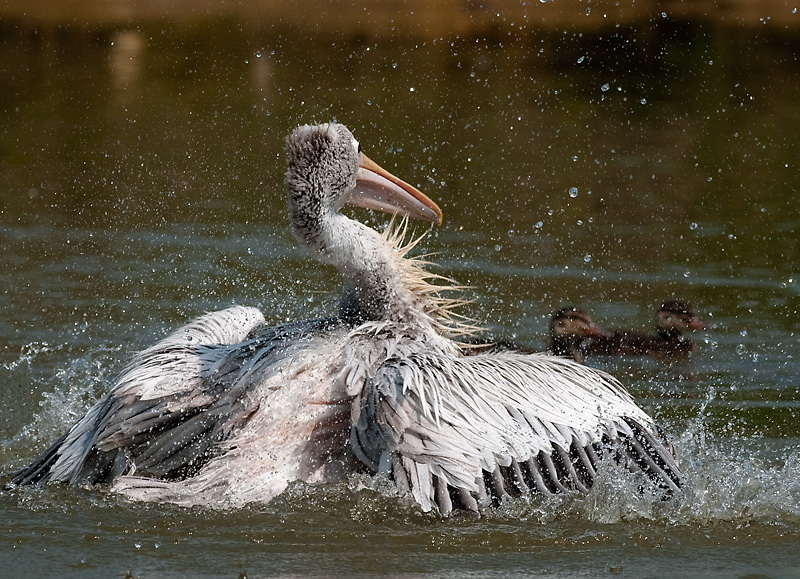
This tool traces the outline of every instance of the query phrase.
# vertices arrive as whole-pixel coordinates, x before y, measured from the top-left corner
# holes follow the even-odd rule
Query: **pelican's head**
[[[344,125],[332,123],[313,126],[300,126],[287,137],[286,144],[288,170],[286,176],[291,216],[296,226],[303,227],[302,220],[319,218],[322,214],[339,211],[345,203],[440,224],[442,219],[442,212],[435,203],[414,187],[389,173],[362,153],[358,142]]]
[[[680,300],[670,300],[662,304],[656,314],[656,325],[659,333],[678,334],[688,330],[703,330],[707,327],[693,311],[687,302]]]

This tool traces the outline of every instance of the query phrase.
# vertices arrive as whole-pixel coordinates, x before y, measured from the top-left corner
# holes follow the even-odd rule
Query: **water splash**
[[[50,377],[44,380],[36,379],[32,367],[42,362],[42,358],[57,353],[60,357],[70,355],[66,347],[54,347],[48,344],[38,343],[27,345],[18,359],[1,367],[5,385],[3,400],[5,407],[23,411],[23,416],[15,416],[16,420],[5,427],[9,438],[2,441],[3,454],[13,461],[20,456],[41,450],[42,446],[51,442],[86,412],[106,391],[118,367],[117,362],[119,347],[100,346],[84,354],[71,358]],[[20,419],[27,422],[20,424]]]

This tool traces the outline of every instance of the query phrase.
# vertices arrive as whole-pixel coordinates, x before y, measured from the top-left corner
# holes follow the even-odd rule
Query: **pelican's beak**
[[[396,177],[381,167],[361,152],[359,168],[356,174],[356,186],[350,193],[346,202],[360,207],[410,217],[416,219],[435,223],[441,225],[443,215],[438,205],[413,186]]]

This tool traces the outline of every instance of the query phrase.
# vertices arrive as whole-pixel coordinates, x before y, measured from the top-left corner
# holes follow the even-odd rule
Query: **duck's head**
[[[551,350],[558,355],[571,356],[577,360],[582,361],[580,350],[581,343],[585,340],[603,336],[610,336],[610,333],[594,323],[590,315],[578,308],[570,306],[558,310],[552,317],[549,325],[551,344]]]
[[[695,314],[687,302],[677,299],[667,301],[661,304],[656,314],[656,326],[659,333],[679,334],[685,331],[692,330],[705,330],[707,325]]]

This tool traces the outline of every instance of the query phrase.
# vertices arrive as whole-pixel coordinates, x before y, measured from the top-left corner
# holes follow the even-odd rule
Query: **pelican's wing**
[[[522,355],[509,352],[461,357],[413,354],[391,358],[366,381],[354,404],[350,441],[358,457],[374,470],[388,473],[427,511],[434,507],[447,514],[455,505],[477,512],[478,503],[487,496],[497,498],[529,490],[551,493],[570,489],[587,490],[594,481],[599,459],[608,443],[617,446],[618,458],[631,468],[643,470],[670,492],[678,491],[681,476],[670,446],[645,412],[640,409],[614,377],[562,358],[539,354]]]
[[[219,428],[233,428],[235,424],[209,416],[208,412],[233,415],[234,399],[220,405],[220,398],[232,381],[226,376],[235,370],[227,361],[246,345],[240,344],[265,322],[263,316],[256,308],[236,306],[210,313],[179,329],[152,347],[138,354],[123,371],[113,388],[70,429],[33,463],[12,475],[11,484],[28,484],[53,480],[71,483],[86,482],[107,482],[138,467],[157,475],[164,475],[183,468],[191,468],[192,462],[202,455],[219,435]]]

